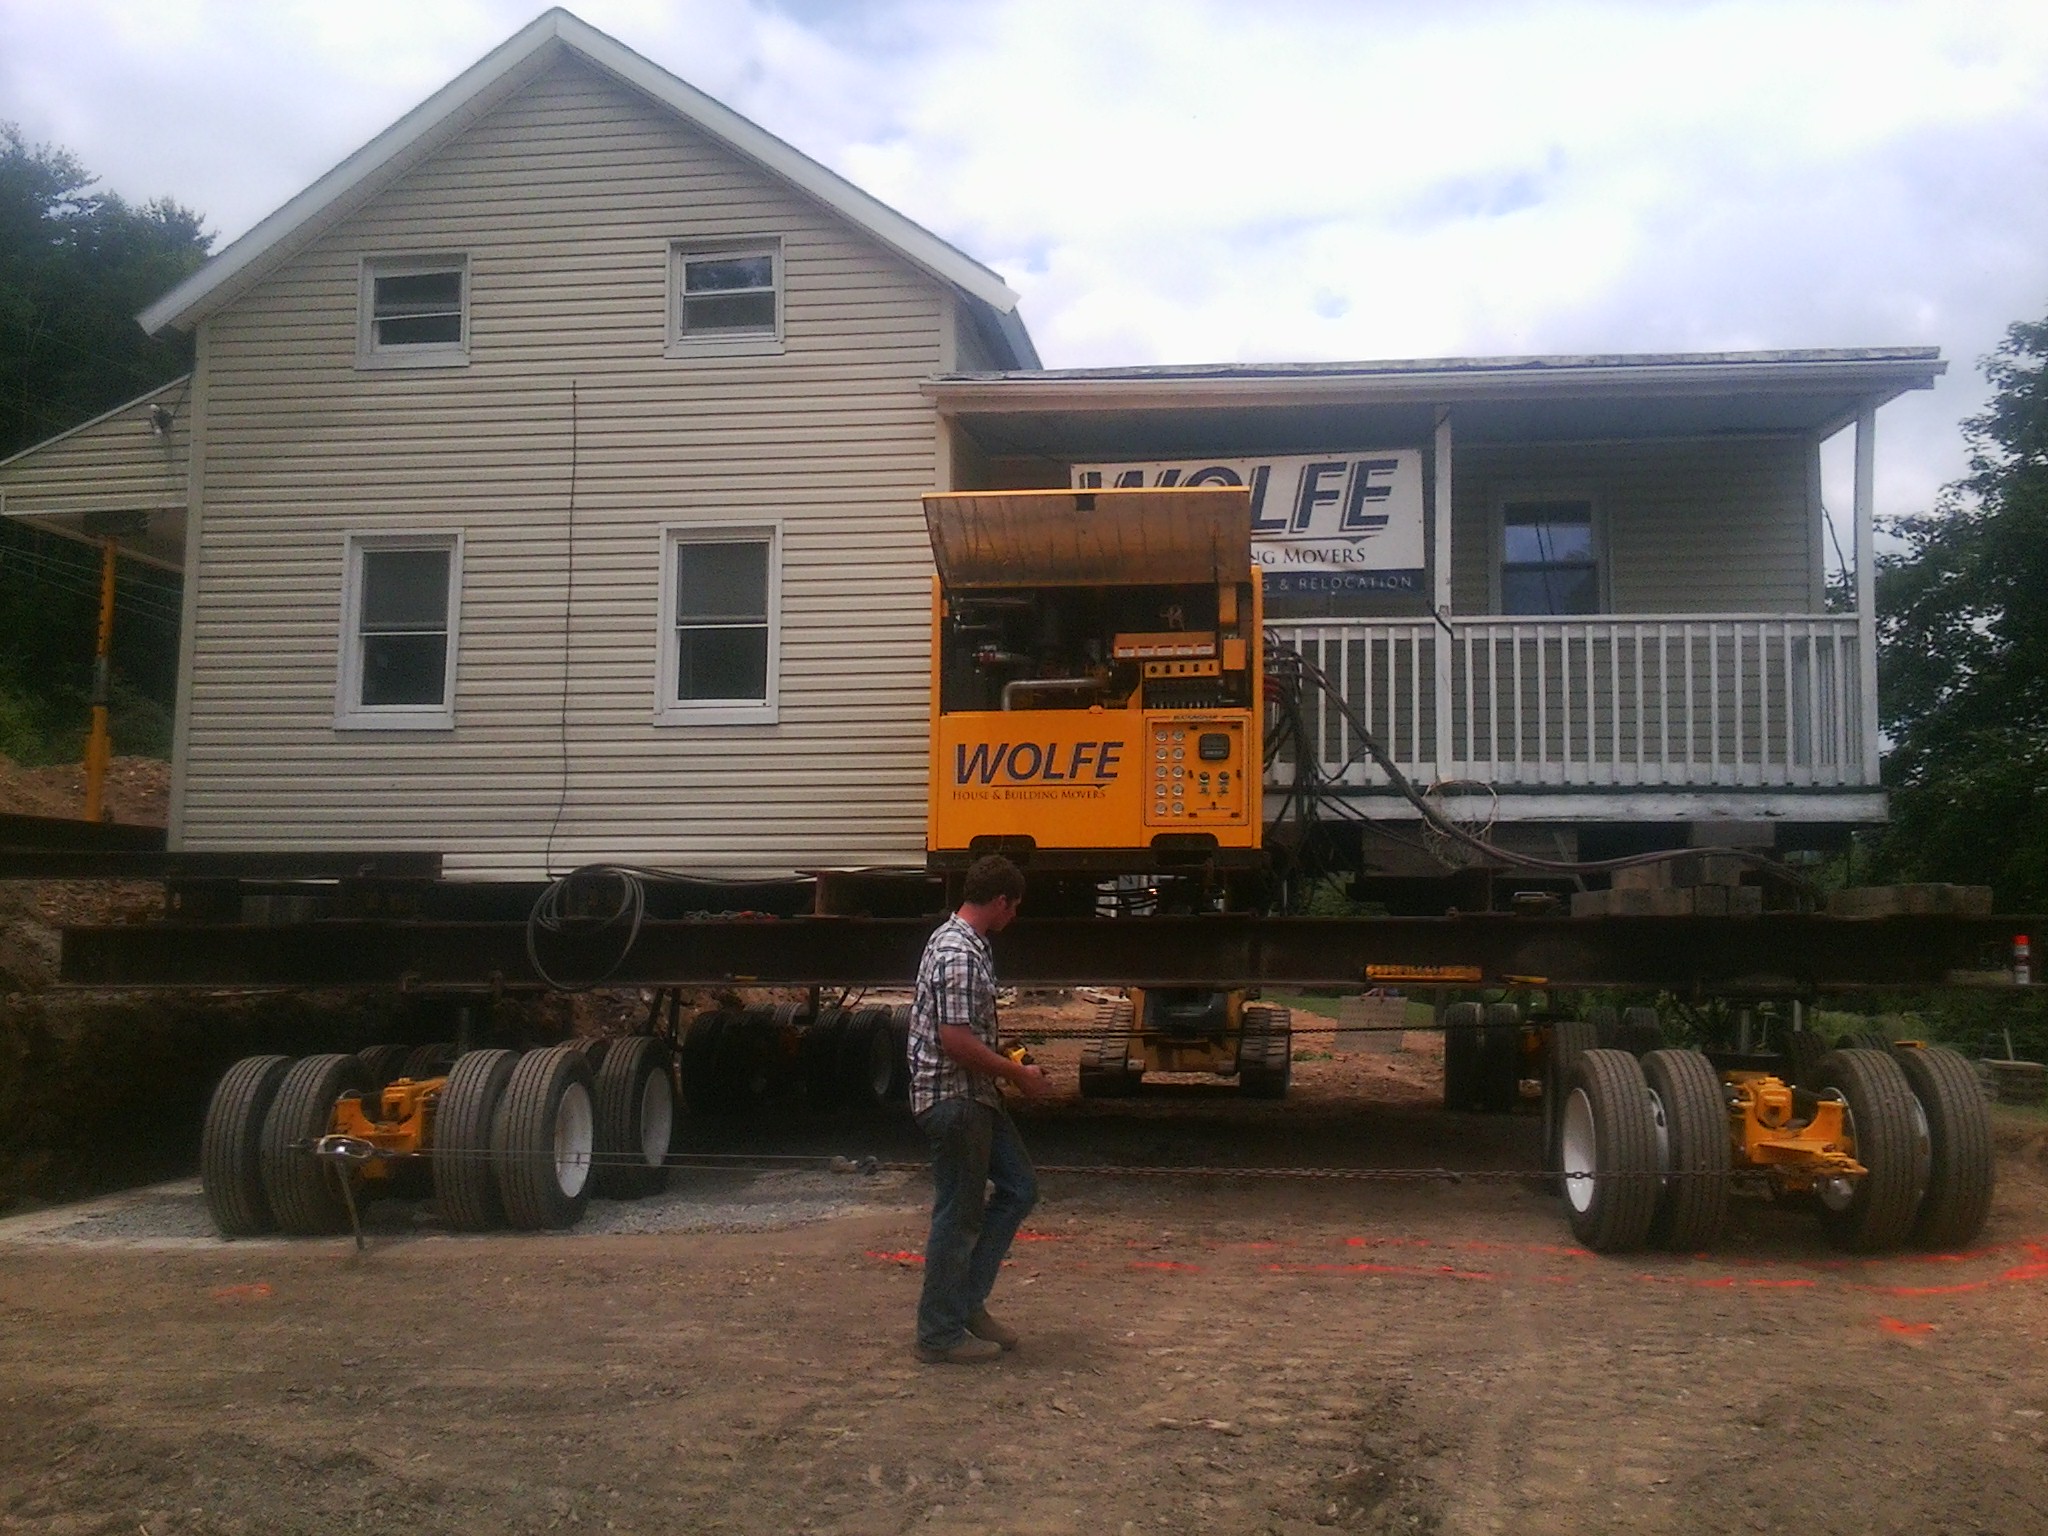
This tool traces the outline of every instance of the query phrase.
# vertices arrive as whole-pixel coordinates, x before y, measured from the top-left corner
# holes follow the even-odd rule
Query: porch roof
[[[1528,442],[1786,434],[1826,436],[1853,422],[1858,411],[1932,385],[1947,368],[1936,347],[1895,347],[1725,353],[1655,353],[1391,360],[1362,362],[1188,365],[943,375],[924,385],[940,411],[985,434],[994,453],[1053,456],[1312,451],[1343,443],[1422,441],[1432,432],[1437,407],[1451,406],[1458,438],[1466,442]]]

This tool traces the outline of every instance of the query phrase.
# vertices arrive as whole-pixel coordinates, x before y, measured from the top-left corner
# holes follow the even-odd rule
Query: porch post
[[[1862,776],[1859,782],[1868,785],[1877,783],[1879,743],[1876,641],[1874,525],[1874,405],[1865,402],[1857,412],[1855,437],[1853,509],[1856,574],[1857,622],[1862,750]]]
[[[1439,406],[1435,410],[1434,481],[1433,580],[1432,601],[1438,620],[1432,627],[1435,661],[1435,771],[1438,778],[1450,776],[1453,758],[1452,699],[1453,644],[1446,626],[1451,610],[1451,546],[1453,435],[1451,407]]]

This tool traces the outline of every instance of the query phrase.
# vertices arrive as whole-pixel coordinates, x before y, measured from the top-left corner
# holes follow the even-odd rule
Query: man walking
[[[986,1302],[1016,1232],[1037,1199],[1035,1174],[1016,1128],[1004,1108],[998,1080],[1007,1079],[1030,1097],[1049,1091],[1044,1069],[1021,1064],[998,1052],[994,969],[986,935],[1001,931],[1015,916],[1024,894],[1024,877],[1010,860],[993,854],[975,861],[966,872],[961,905],[933,934],[922,956],[911,1015],[909,1047],[912,1110],[933,1147],[934,1201],[917,1322],[917,1355],[927,1363],[984,1363],[1017,1346],[1017,1334],[987,1313]]]

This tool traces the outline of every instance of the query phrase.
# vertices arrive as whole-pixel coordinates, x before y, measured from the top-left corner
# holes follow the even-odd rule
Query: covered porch
[[[1353,582],[1359,595],[1268,603],[1267,631],[1321,670],[1413,782],[1483,799],[1487,821],[1560,823],[1726,821],[1852,824],[1882,821],[1875,678],[1874,541],[1875,414],[1904,390],[1929,387],[1945,366],[1931,348],[1823,352],[1457,360],[1346,365],[1133,369],[944,377],[929,386],[942,415],[942,474],[953,489],[1158,482],[1179,464],[1384,451],[1417,459],[1420,570]],[[1313,699],[1305,725],[1323,772],[1368,819],[1412,819],[1332,700]],[[1853,610],[1830,611],[1819,455],[1822,442],[1853,432]]]

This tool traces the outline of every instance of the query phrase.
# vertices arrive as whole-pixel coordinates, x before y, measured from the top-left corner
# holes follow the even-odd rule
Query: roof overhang
[[[133,473],[134,447],[157,422],[153,408],[168,397],[180,404],[191,379],[187,373],[0,461],[0,517],[47,533],[95,545],[113,537],[123,554],[149,565],[172,571],[182,570],[187,516],[189,458],[184,434],[162,437],[163,453],[152,450],[147,473]],[[38,475],[38,470],[54,450],[99,428],[134,429],[128,439],[103,444],[113,472],[103,478],[78,474]]]
[[[1016,315],[1018,297],[998,275],[777,137],[574,16],[558,7],[546,12],[237,240],[137,316],[145,331],[188,330],[233,300],[561,58],[573,55],[674,112],[795,189],[861,228],[904,258],[986,309],[999,334],[1011,340],[1018,366],[1036,366],[1036,357]]]
[[[1356,363],[1199,366],[940,376],[923,386],[943,414],[988,428],[1003,450],[1054,456],[1106,452],[1320,449],[1351,441],[1419,441],[1432,432],[1437,409],[1451,408],[1459,440],[1516,442],[1753,435],[1831,435],[1858,414],[1912,390],[1930,388],[1947,368],[1934,347],[1704,354],[1640,354],[1413,360]]]

